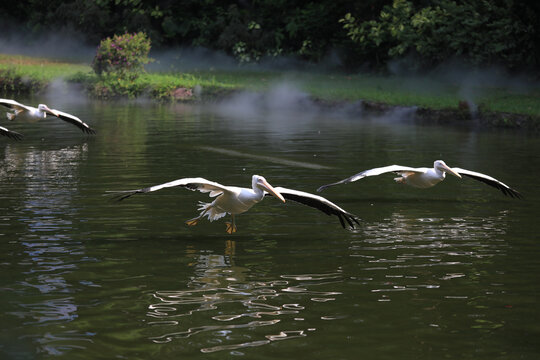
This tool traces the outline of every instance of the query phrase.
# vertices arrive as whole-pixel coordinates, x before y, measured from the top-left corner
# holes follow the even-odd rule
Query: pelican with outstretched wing
[[[341,184],[345,184],[357,181],[366,177],[375,176],[392,172],[401,175],[394,179],[397,183],[404,184],[419,188],[427,188],[432,187],[445,179],[446,173],[450,174],[459,178],[466,176],[498,189],[505,195],[518,198],[523,197],[520,193],[498,180],[490,176],[480,173],[455,167],[451,169],[443,160],[436,160],[434,164],[433,168],[415,168],[397,165],[393,165],[366,170],[350,177],[337,182],[321,186],[317,191],[320,192],[329,187]]]
[[[349,227],[354,228],[354,223],[359,224],[358,219],[354,216],[328,200],[320,196],[300,191],[279,187],[275,188],[267,182],[263,176],[253,175],[251,188],[244,188],[232,186],[227,186],[201,178],[183,178],[162,184],[135,190],[116,192],[116,197],[119,201],[130,197],[136,194],[147,193],[170,187],[183,187],[193,191],[197,190],[203,193],[209,193],[209,197],[217,197],[212,203],[199,202],[200,215],[185,222],[188,226],[195,226],[204,215],[211,221],[217,220],[230,213],[233,221],[226,223],[226,230],[230,235],[238,230],[235,224],[235,215],[246,212],[253,206],[264,199],[265,195],[271,195],[284,202],[288,199],[320,210],[329,215],[336,215],[344,228]]]
[[[50,109],[46,104],[39,104],[37,108],[22,104],[14,100],[6,99],[0,99],[0,105],[7,107],[12,111],[6,114],[8,119],[12,121],[20,114],[24,114],[27,116],[39,119],[46,118],[47,114],[51,115],[76,126],[87,134],[96,134],[95,130],[75,116],[55,109]]]
[[[17,132],[9,130],[7,128],[0,126],[0,135],[5,136],[14,140],[21,140],[23,137],[23,135]]]

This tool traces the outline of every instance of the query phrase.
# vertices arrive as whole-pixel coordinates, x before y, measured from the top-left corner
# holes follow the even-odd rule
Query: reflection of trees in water
[[[13,286],[17,295],[17,309],[8,313],[25,320],[27,336],[37,342],[41,351],[51,354],[60,354],[70,347],[76,346],[77,340],[88,341],[88,335],[60,329],[63,323],[71,321],[77,318],[78,305],[74,302],[72,285],[66,280],[65,275],[77,269],[77,264],[84,256],[84,246],[80,243],[73,241],[71,235],[74,231],[73,219],[77,219],[77,207],[74,200],[78,192],[77,183],[79,165],[84,159],[88,150],[87,143],[54,150],[42,150],[30,147],[25,149],[9,146],[5,147],[3,163],[7,166],[1,166],[0,177],[10,183],[8,207],[7,212],[14,227],[21,228],[17,242],[20,250],[17,250],[19,273],[24,275],[21,281],[19,276]],[[39,326],[45,323],[60,326],[57,333],[49,331],[46,335],[39,333]],[[41,294],[36,300],[32,301],[32,296],[37,291]],[[36,334],[32,334],[34,328],[28,325],[35,325]]]
[[[147,316],[154,319],[148,324],[158,328],[162,335],[151,337],[154,343],[166,343],[174,340],[190,338],[190,343],[200,347],[201,352],[213,352],[223,350],[231,350],[268,344],[274,341],[306,336],[308,332],[317,329],[307,328],[301,313],[313,304],[335,300],[340,292],[326,290],[330,285],[342,282],[342,275],[339,271],[325,274],[304,274],[296,275],[284,274],[275,279],[255,281],[250,280],[250,269],[235,264],[235,241],[228,240],[225,244],[225,250],[223,255],[204,250],[198,251],[188,248],[186,254],[194,260],[190,264],[195,273],[187,285],[187,289],[175,291],[156,291],[153,295],[159,301],[149,306]],[[326,315],[324,319],[331,319],[332,315]],[[272,330],[258,330],[267,327]],[[276,329],[275,325],[285,329]]]

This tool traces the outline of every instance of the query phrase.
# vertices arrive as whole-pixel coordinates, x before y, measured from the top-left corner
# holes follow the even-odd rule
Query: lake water
[[[225,105],[183,105],[55,100],[50,106],[76,114],[99,132],[90,138],[73,126],[51,118],[38,123],[0,123],[25,135],[23,142],[0,138],[0,358],[5,359],[63,358],[190,359],[258,358],[317,359],[534,359],[540,358],[540,280],[539,212],[540,138],[522,133],[417,125],[407,120],[407,109],[375,118],[364,116],[352,106],[326,111],[307,101],[302,94],[284,91],[272,97],[240,95]],[[391,174],[328,189],[321,194],[362,219],[355,232],[342,229],[337,219],[310,208],[269,198],[237,218],[238,233],[228,236],[223,220],[188,228],[183,222],[197,215],[197,201],[208,201],[207,195],[175,187],[114,203],[106,191],[137,189],[184,177],[202,177],[229,185],[250,186],[252,174],[264,175],[271,184],[311,192],[321,186],[369,168],[387,165],[429,166],[439,158],[448,164],[489,174],[519,190],[526,199],[517,201],[475,180],[450,177],[432,189],[420,190],[394,184]]]

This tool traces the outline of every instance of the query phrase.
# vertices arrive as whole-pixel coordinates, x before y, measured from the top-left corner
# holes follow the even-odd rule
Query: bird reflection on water
[[[194,269],[194,275],[185,290],[169,291],[156,291],[152,296],[159,301],[148,306],[147,316],[154,319],[148,323],[165,334],[151,337],[152,342],[163,343],[197,336],[202,352],[211,352],[265,345],[275,341],[303,337],[316,328],[308,328],[303,322],[301,312],[317,303],[335,300],[341,293],[337,291],[325,290],[331,285],[343,281],[341,272],[318,274],[281,275],[278,279],[251,280],[250,269],[234,264],[236,241],[226,240],[224,254],[187,253],[195,260],[190,264]],[[259,327],[268,327],[269,334],[260,337],[252,330]],[[247,333],[242,329],[250,329]],[[220,345],[207,346],[216,343]]]

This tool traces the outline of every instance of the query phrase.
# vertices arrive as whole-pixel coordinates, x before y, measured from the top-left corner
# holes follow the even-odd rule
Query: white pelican
[[[427,188],[432,187],[445,179],[446,173],[448,173],[459,178],[463,175],[482,182],[500,190],[506,195],[513,197],[522,198],[521,194],[493,177],[480,173],[455,167],[451,168],[445,164],[443,160],[436,160],[434,164],[433,168],[415,168],[397,165],[393,165],[371,169],[358,173],[350,177],[337,182],[321,186],[316,190],[319,192],[331,186],[353,182],[371,176],[375,176],[391,172],[397,173],[401,176],[393,179],[398,183],[404,184],[419,188]]]
[[[4,127],[0,126],[0,135],[5,136],[12,139],[17,140],[21,140],[23,136],[21,134],[14,131],[11,131]]]
[[[140,193],[146,193],[156,191],[164,188],[180,186],[193,191],[197,190],[203,193],[209,193],[209,197],[217,197],[212,203],[199,202],[200,215],[185,222],[188,226],[195,226],[202,217],[207,216],[209,221],[217,220],[229,213],[232,217],[232,222],[226,222],[226,230],[230,235],[238,230],[235,224],[235,215],[245,212],[258,202],[262,201],[265,195],[272,195],[284,202],[288,199],[320,210],[329,215],[336,215],[345,229],[346,227],[345,220],[350,227],[354,228],[354,222],[359,224],[356,217],[323,197],[305,192],[279,187],[275,188],[270,185],[263,176],[253,175],[252,180],[252,188],[244,188],[232,186],[227,186],[201,178],[183,178],[162,184],[135,190],[118,192],[116,197],[119,201]]]
[[[18,103],[17,101],[8,99],[0,99],[0,104],[8,108],[14,112],[6,114],[9,120],[14,120],[18,115],[22,113],[28,116],[40,119],[46,118],[47,114],[49,114],[74,125],[81,129],[84,133],[91,134],[95,134],[95,130],[90,127],[76,116],[54,109],[50,109],[46,104],[39,104],[37,108]]]

